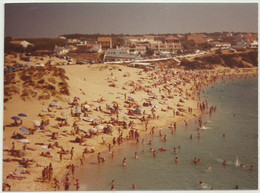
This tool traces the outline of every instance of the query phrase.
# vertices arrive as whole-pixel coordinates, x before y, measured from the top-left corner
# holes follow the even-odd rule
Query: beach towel
[[[23,127],[20,127],[20,129],[25,135],[29,135],[30,134],[29,130]]]

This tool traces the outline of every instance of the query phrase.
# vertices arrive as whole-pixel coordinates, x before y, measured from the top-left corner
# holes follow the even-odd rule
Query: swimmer
[[[135,152],[135,159],[139,158],[138,157],[137,152]]]
[[[204,186],[205,184],[205,182],[204,184],[201,180],[199,184],[200,186]]]
[[[175,162],[177,165],[178,161],[178,157],[175,158]]]
[[[132,190],[136,190],[136,188],[135,184],[132,184]]]
[[[111,191],[115,191],[115,189],[114,185],[111,185]]]
[[[210,172],[212,168],[213,167],[209,167],[205,170],[202,171],[209,172]]]
[[[156,157],[157,152],[154,150],[153,153],[153,157]]]
[[[167,136],[165,134],[164,138],[164,142],[168,141],[167,140]]]
[[[196,164],[197,164],[198,161],[196,157],[195,157],[193,161],[195,165]]]
[[[250,166],[249,170],[252,171],[253,171],[253,165],[250,165]]]
[[[190,135],[190,140],[194,139],[193,138],[193,137],[194,136]]]
[[[123,166],[126,166],[126,158],[124,158],[123,161]]]
[[[228,163],[224,160],[222,164],[224,166],[228,165],[226,164]]]
[[[224,132],[223,134],[223,138],[226,138],[226,134]]]
[[[172,153],[177,154],[177,151],[175,147],[174,148],[174,152]]]
[[[152,141],[150,140],[148,144],[148,145],[152,145]]]

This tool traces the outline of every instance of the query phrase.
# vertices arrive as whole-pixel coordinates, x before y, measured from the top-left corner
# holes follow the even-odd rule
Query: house
[[[126,60],[133,59],[140,57],[138,55],[130,54],[129,49],[129,48],[122,47],[120,48],[117,47],[116,49],[110,49],[112,48],[105,50],[104,57],[104,61],[119,61],[124,60],[122,61]]]
[[[74,51],[78,49],[76,46],[71,45],[67,45],[63,48],[70,50],[68,51]]]
[[[146,46],[142,45],[136,45],[135,50],[134,48],[135,52],[134,53],[138,54],[142,54],[142,55],[146,53]]]
[[[231,44],[228,42],[216,42],[215,41],[214,46],[218,48],[227,49],[231,48]]]
[[[77,46],[86,46],[88,42],[86,41],[81,41],[77,44],[75,45]]]
[[[105,49],[112,48],[112,38],[110,37],[98,37],[97,43],[100,44],[101,44],[102,48]]]
[[[34,45],[29,42],[25,40],[12,40],[14,41],[10,41],[10,44],[18,46],[23,46],[21,47],[27,48],[29,45],[34,46]]]
[[[172,36],[167,36],[169,37],[165,37],[164,41],[169,45],[171,45],[169,46],[174,48],[172,49],[182,49],[181,44],[179,38]]]
[[[67,54],[69,51],[70,50],[63,47],[59,47],[55,45],[55,47],[53,51],[55,53],[59,55]]]
[[[255,40],[251,43],[250,44],[250,48],[258,48],[258,42],[259,41]]]
[[[57,38],[61,39],[66,40],[66,37],[64,36],[60,36]]]
[[[175,52],[181,48],[179,47],[177,47],[175,43],[155,43],[151,44],[149,48],[153,50],[155,54],[166,53],[177,53]]]
[[[82,42],[81,41],[77,39],[69,39],[68,38],[67,43],[74,44]]]
[[[243,39],[248,43],[252,43],[256,40],[258,40],[258,34],[253,34],[249,33],[245,35],[244,34]]]
[[[203,35],[201,34],[190,34],[189,36],[188,34],[187,41],[194,42],[196,44],[201,44],[207,42]]]
[[[101,44],[93,44],[91,48],[90,49],[89,48],[90,52],[101,53],[102,52],[102,48]]]

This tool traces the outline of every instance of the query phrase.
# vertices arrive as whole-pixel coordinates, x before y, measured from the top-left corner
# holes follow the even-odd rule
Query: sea
[[[170,129],[166,126],[161,131],[163,135],[167,134],[167,140],[165,143],[159,135],[159,130],[156,130],[153,136],[149,134],[142,135],[139,144],[127,142],[120,146],[114,149],[114,159],[109,151],[100,153],[107,160],[103,163],[97,164],[97,154],[95,153],[84,161],[84,165],[77,167],[73,178],[80,178],[80,190],[84,191],[88,190],[93,191],[107,191],[111,189],[111,183],[113,179],[115,190],[131,190],[134,183],[136,190],[151,191],[167,190],[171,191],[178,190],[233,190],[236,186],[243,190],[258,190],[258,81],[257,77],[249,77],[251,78],[230,79],[220,80],[215,83],[203,88],[201,95],[202,100],[207,100],[209,107],[213,105],[217,107],[216,112],[211,116],[208,114],[203,115],[202,119],[205,126],[199,131],[200,135],[200,139],[198,139],[198,117],[188,121],[188,126],[182,123],[177,124],[177,130],[172,134]],[[153,156],[149,149],[152,148],[158,152],[155,158]],[[195,157],[201,161],[195,165],[193,161]],[[161,147],[167,149],[167,151],[157,151]],[[126,166],[123,166],[123,158],[126,158]],[[148,145],[149,140],[152,140],[152,145]],[[178,163],[174,163],[177,156],[178,158]],[[137,151],[138,159],[134,158]],[[140,142],[144,139],[144,145]],[[252,165],[253,171],[249,170]],[[225,160],[227,165],[223,166]],[[189,139],[192,134],[193,138]],[[174,147],[176,151],[174,154]]]

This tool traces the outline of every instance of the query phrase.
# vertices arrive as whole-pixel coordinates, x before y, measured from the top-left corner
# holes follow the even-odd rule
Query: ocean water
[[[187,127],[183,124],[177,124],[177,132],[171,135],[171,130],[167,128],[163,128],[162,133],[167,135],[167,142],[164,142],[159,136],[159,131],[156,131],[154,136],[147,134],[141,137],[140,143],[144,137],[145,144],[124,143],[121,147],[114,149],[114,159],[109,152],[101,154],[107,160],[103,163],[97,164],[96,153],[87,160],[85,160],[84,165],[76,169],[74,178],[80,178],[80,190],[110,190],[112,178],[115,180],[115,190],[131,190],[132,184],[135,184],[137,190],[194,190],[209,189],[212,187],[217,190],[232,190],[237,184],[240,189],[249,190],[258,190],[258,78],[241,79],[220,81],[203,89],[205,91],[200,95],[203,99],[208,101],[209,105],[217,105],[217,110],[211,118],[207,114],[202,117],[203,122],[207,122],[205,129],[200,131],[201,136],[200,141],[197,137],[197,131],[198,125],[194,119],[189,121]],[[158,152],[155,159],[150,151],[150,147],[158,151],[159,147],[167,148],[168,151]],[[200,158],[201,162],[197,164],[192,163],[195,157]],[[127,162],[125,167],[122,166],[122,160],[126,156]],[[246,167],[238,167],[236,163],[242,164]],[[172,153],[175,146],[178,154]],[[148,140],[152,140],[152,146],[148,145]],[[139,158],[134,158],[135,152],[138,153]],[[249,170],[251,164],[254,168],[253,172]],[[226,166],[221,165],[224,160],[227,162]],[[205,185],[201,187],[199,184],[201,180]],[[177,155],[179,163],[174,162]],[[212,167],[210,171],[206,171],[208,167]],[[193,135],[193,140],[190,139],[190,135]],[[225,132],[226,138],[222,137]]]

